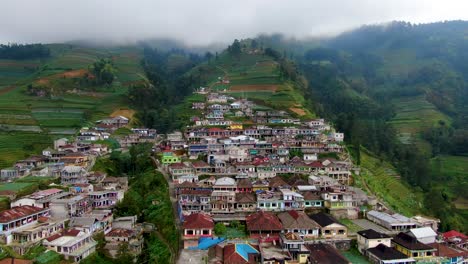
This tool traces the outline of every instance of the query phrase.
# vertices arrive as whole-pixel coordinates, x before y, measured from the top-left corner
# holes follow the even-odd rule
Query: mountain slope
[[[446,228],[458,228],[463,230],[467,226],[466,211],[461,205],[466,199],[466,193],[459,190],[468,188],[468,177],[459,177],[454,172],[458,163],[451,161],[462,159],[468,152],[468,82],[468,69],[463,61],[468,53],[468,22],[453,21],[451,22],[417,25],[401,22],[397,22],[382,26],[366,26],[322,42],[320,47],[310,49],[302,54],[296,54],[299,67],[309,81],[309,92],[314,101],[315,109],[319,114],[335,121],[339,129],[348,135],[348,143],[352,145],[363,145],[381,158],[392,162],[397,168],[403,179],[416,188],[421,188],[427,193],[425,207],[427,212],[442,218]],[[434,161],[439,160],[439,155],[452,155],[440,157],[444,166],[439,166],[440,170],[435,170]]]
[[[22,60],[10,60],[0,59],[0,168],[11,166],[13,162],[33,153],[37,153],[51,144],[52,139],[73,134],[82,126],[111,114],[122,107],[126,108],[125,96],[129,84],[145,81],[144,73],[140,64],[141,52],[138,48],[123,48],[101,49],[61,44],[47,45],[50,50],[51,56],[46,58]],[[88,67],[101,58],[110,58],[113,62],[115,70],[115,79],[111,86],[99,85],[86,85],[83,81],[89,73]],[[31,93],[32,90],[41,92]]]

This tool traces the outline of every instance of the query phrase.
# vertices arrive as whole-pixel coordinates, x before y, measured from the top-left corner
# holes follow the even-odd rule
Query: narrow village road
[[[172,182],[171,178],[165,170],[161,167],[159,162],[156,158],[152,157],[151,158],[152,160],[156,170],[162,174],[166,180],[168,184],[170,199],[173,209],[173,218],[175,222],[175,226],[180,234],[181,228],[181,223],[177,212],[178,212],[177,200],[176,196],[174,183]],[[179,246],[179,251],[176,253],[173,248],[169,246],[172,256],[171,263],[176,263],[177,260],[180,254],[181,250]],[[165,242],[167,241],[159,234],[159,238]],[[180,240],[179,243],[180,245]]]

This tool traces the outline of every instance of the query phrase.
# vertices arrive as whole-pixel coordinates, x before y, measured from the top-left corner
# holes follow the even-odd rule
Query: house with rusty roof
[[[25,254],[31,247],[35,246],[39,242],[46,238],[59,233],[62,232],[65,227],[65,222],[69,219],[55,219],[44,216],[38,217],[37,222],[20,227],[11,232],[12,236],[12,240],[9,246],[17,253],[21,255]]]
[[[143,237],[143,233],[141,228],[134,228],[130,229],[122,228],[112,228],[112,230],[106,234],[105,233],[105,238],[106,244],[104,248],[109,254],[113,258],[117,258],[120,246],[123,243],[127,243],[128,247],[129,253],[136,257],[141,253],[143,246],[144,239]]]
[[[278,217],[273,213],[262,211],[260,211],[249,215],[246,218],[246,226],[250,236],[252,237],[273,236],[277,236],[282,232],[283,228],[282,224]]]
[[[24,206],[19,206],[0,212],[0,239],[3,243],[8,244],[12,243],[13,239],[13,232],[25,227],[34,225],[38,222],[40,217],[46,216],[50,215],[50,208],[41,208],[28,205],[22,205]]]
[[[51,189],[41,190],[36,192],[29,195],[24,196],[16,200],[11,202],[11,206],[12,208],[17,206],[28,205],[41,208],[47,208],[49,207],[49,203],[54,199],[63,195],[64,191],[62,189],[52,188]]]
[[[443,263],[465,263],[468,259],[468,250],[463,249],[447,243],[429,243],[431,244],[427,244],[435,249],[436,249],[435,256],[439,257],[438,261],[442,262]]]

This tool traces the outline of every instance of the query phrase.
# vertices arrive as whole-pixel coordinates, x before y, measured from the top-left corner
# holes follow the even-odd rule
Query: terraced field
[[[423,150],[429,154],[431,146],[426,141],[421,138],[421,133],[441,120],[447,123],[451,123],[451,119],[447,116],[439,111],[435,106],[427,101],[424,96],[419,96],[415,97],[409,97],[396,99],[393,101],[396,111],[396,116],[389,122],[395,127],[399,133],[400,141],[404,143],[415,143]]]
[[[125,95],[129,84],[145,80],[143,69],[140,65],[141,57],[140,51],[136,48],[94,49],[61,44],[59,45],[50,45],[52,57],[45,60],[18,61],[12,60],[0,60],[0,168],[11,166],[12,162],[32,153],[37,153],[42,149],[52,144],[52,139],[74,134],[80,126],[89,125],[94,121],[108,116],[114,111],[126,106]],[[81,91],[56,95],[51,98],[32,96],[26,94],[27,84],[42,82],[46,85],[59,88],[64,85],[68,85],[65,80],[71,78],[80,78],[92,63],[103,57],[112,57],[116,71],[116,79],[111,87],[98,88],[98,91]]]
[[[296,116],[304,118],[311,118],[315,115],[304,107],[305,101],[303,95],[295,88],[293,83],[289,81],[281,80],[279,67],[278,63],[268,56],[265,55],[241,53],[240,57],[233,57],[225,52],[219,56],[219,59],[204,66],[210,68],[212,73],[216,73],[219,75],[211,74],[211,80],[207,81],[207,85],[211,90],[223,92],[238,98],[244,98],[256,101],[272,108],[283,109],[289,109],[290,113]],[[229,80],[229,83],[222,83],[222,79]]]
[[[389,164],[374,157],[366,151],[361,151],[361,174],[357,178],[357,184],[372,191],[376,195],[381,198],[393,209],[406,215],[413,215],[419,213],[421,210],[423,205],[422,203],[423,199],[422,194],[413,190],[402,182],[399,178],[394,167]]]

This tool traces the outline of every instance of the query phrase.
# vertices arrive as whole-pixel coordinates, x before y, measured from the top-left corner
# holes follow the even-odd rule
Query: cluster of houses
[[[352,263],[340,253],[351,248],[351,240],[357,240],[359,252],[372,263],[411,263],[433,261],[437,263],[467,263],[466,237],[454,231],[442,234],[437,233],[439,220],[418,216],[410,218],[390,212],[376,198],[367,196],[361,189],[352,186],[353,174],[360,174],[359,168],[354,167],[342,144],[344,135],[335,131],[324,119],[303,120],[293,117],[285,111],[266,110],[245,99],[237,100],[222,93],[203,92],[207,99],[202,102],[193,102],[192,109],[200,115],[191,117],[192,124],[182,132],[175,132],[166,136],[156,149],[160,152],[160,164],[172,178],[179,216],[182,223],[182,238],[185,251],[209,251],[203,261],[213,263]],[[245,226],[246,237],[225,239],[224,235],[215,234],[215,225],[236,226],[240,224]],[[361,221],[370,228],[359,227],[359,232],[350,232],[341,219]],[[456,238],[447,239],[447,234],[457,234]]]
[[[101,172],[91,171],[97,157],[104,155],[110,152],[106,145],[95,142],[109,139],[113,131],[128,125],[128,119],[120,116],[99,121],[93,129],[83,128],[73,140],[64,138],[55,140],[53,148],[44,149],[41,155],[33,156],[16,162],[12,168],[1,169],[1,180],[6,181],[13,181],[24,176],[55,177],[59,183],[49,185],[50,189],[40,190],[28,195],[19,197],[12,191],[1,191],[0,195],[10,198],[10,208],[0,212],[0,243],[8,246],[20,255],[24,254],[31,248],[41,244],[49,250],[53,250],[71,262],[79,262],[96,251],[97,242],[93,240],[93,235],[99,232],[103,232],[106,241],[105,248],[111,257],[117,257],[120,248],[123,243],[127,243],[129,252],[135,256],[140,255],[143,245],[144,224],[137,223],[136,216],[114,218],[112,209],[123,199],[128,187],[128,177],[111,177]],[[150,142],[154,143],[157,137],[155,129],[130,129],[130,133],[114,138],[124,148],[143,142]]]
[[[359,252],[367,258],[369,262],[381,264],[386,263],[396,264],[425,263],[467,263],[468,251],[468,237],[456,231],[438,233],[430,226],[425,226],[421,223],[416,223],[410,228],[401,228],[398,233],[376,231],[372,229],[361,230],[351,237],[347,227],[332,216],[323,212],[308,214],[303,211],[291,210],[277,213],[259,210],[246,216],[245,223],[249,238],[239,239],[218,239],[214,234],[216,218],[206,213],[193,213],[185,217],[182,227],[183,233],[184,248],[191,250],[209,250],[209,263],[223,263],[227,264],[242,263],[284,263],[288,264],[309,263],[351,263],[341,252],[349,249],[351,239],[356,239]]]

